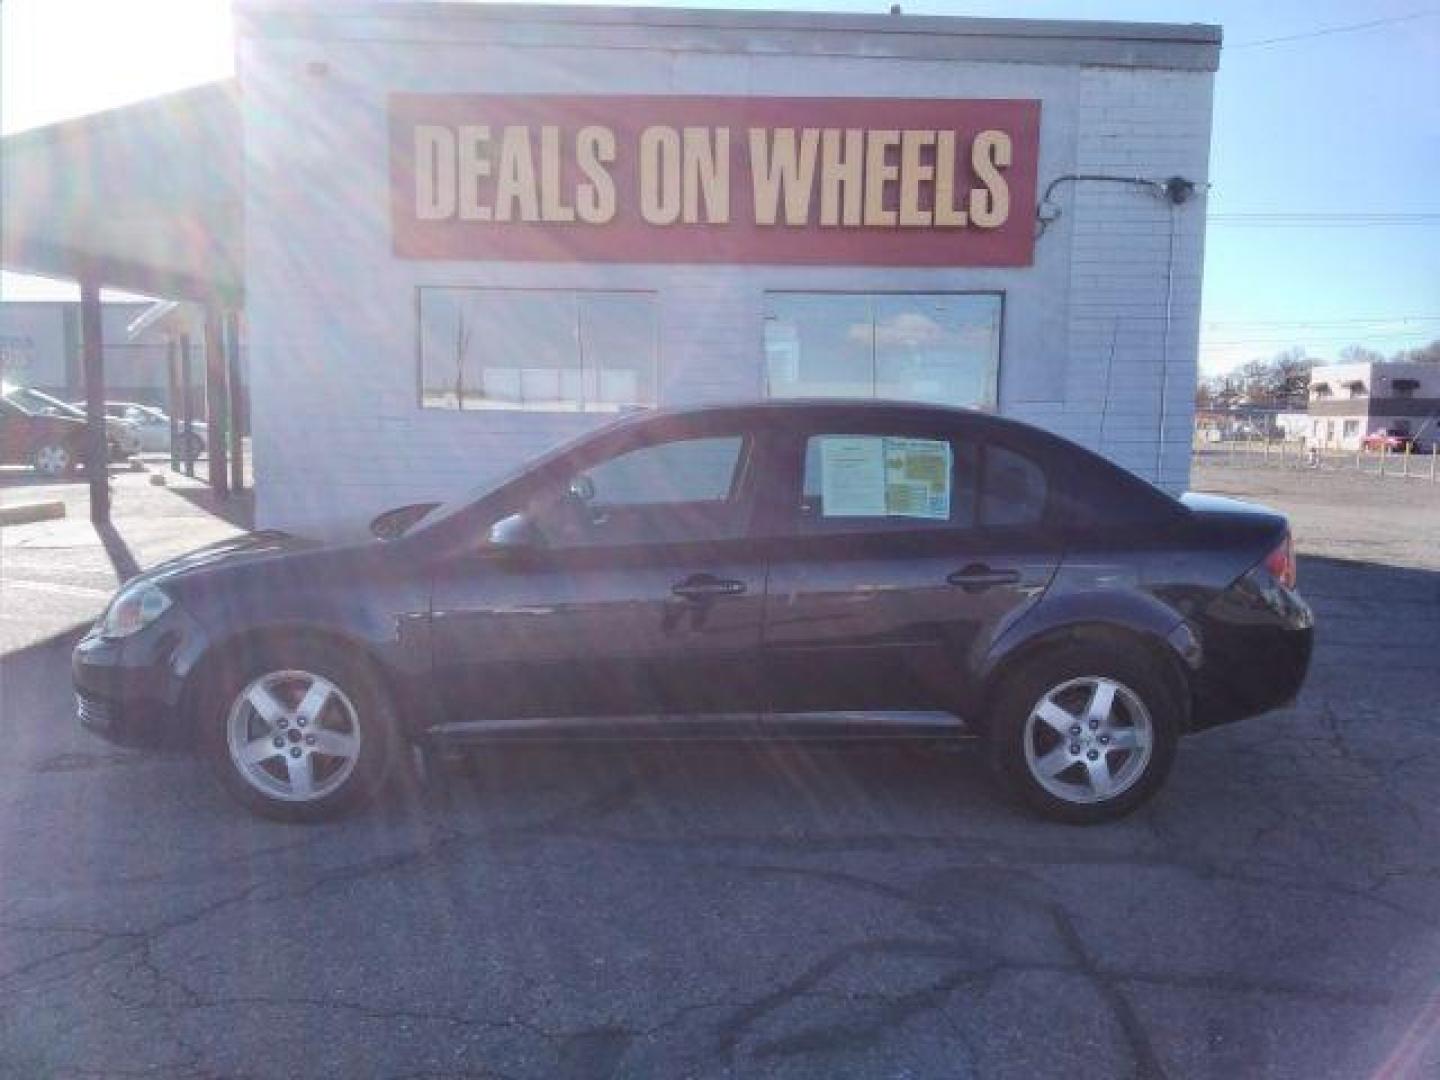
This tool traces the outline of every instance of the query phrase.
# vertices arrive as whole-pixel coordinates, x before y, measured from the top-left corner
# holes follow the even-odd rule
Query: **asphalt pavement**
[[[1301,586],[1321,620],[1314,672],[1298,706],[1185,742],[1167,790],[1133,819],[1085,830],[1036,822],[995,792],[974,748],[891,744],[835,746],[514,746],[488,751],[429,785],[401,785],[376,809],[328,827],[281,826],[245,816],[190,759],[114,750],[75,727],[66,668],[73,624],[93,618],[101,600],[18,585],[19,580],[106,591],[117,576],[107,548],[70,519],[69,549],[40,541],[54,522],[3,530],[0,800],[0,1077],[1139,1077],[1436,1077],[1440,1062],[1440,564],[1386,550],[1383,561],[1302,557]],[[196,495],[117,483],[118,530],[138,565],[231,530]],[[1292,505],[1303,552],[1328,550],[1304,498],[1278,486],[1268,501]],[[1412,492],[1390,507],[1411,529],[1429,528],[1435,510]],[[1236,469],[1213,482],[1235,493],[1247,483]]]

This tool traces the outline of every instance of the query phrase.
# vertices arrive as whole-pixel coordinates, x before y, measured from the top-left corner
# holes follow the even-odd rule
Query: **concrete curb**
[[[20,525],[66,517],[66,507],[64,502],[59,500],[51,500],[17,504],[0,508],[0,526]]]

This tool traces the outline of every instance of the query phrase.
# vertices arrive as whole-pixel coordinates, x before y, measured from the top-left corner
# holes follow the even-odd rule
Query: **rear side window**
[[[989,445],[985,448],[983,476],[980,495],[980,524],[991,527],[1022,526],[1036,524],[1043,520],[1049,492],[1047,478],[1042,468],[1029,458],[998,445]]]
[[[839,432],[813,435],[807,439],[798,520],[802,532],[840,532],[966,526],[974,524],[976,454],[972,445],[951,439],[918,437],[910,435],[854,434]]]

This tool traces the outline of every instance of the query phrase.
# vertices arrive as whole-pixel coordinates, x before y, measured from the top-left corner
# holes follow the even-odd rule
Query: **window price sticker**
[[[904,517],[946,521],[950,515],[952,451],[948,441],[897,437],[832,436],[821,439],[821,488],[823,517]]]

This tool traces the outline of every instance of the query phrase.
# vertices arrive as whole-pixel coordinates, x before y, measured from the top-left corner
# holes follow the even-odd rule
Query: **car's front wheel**
[[[1026,804],[1048,818],[1074,824],[1099,823],[1131,812],[1158,791],[1171,766],[1180,728],[1180,708],[1164,679],[1137,652],[1076,643],[1042,653],[1008,677],[993,702],[987,731],[995,768]]]
[[[58,441],[50,441],[37,446],[32,455],[32,465],[35,472],[42,476],[53,478],[66,475],[74,469],[76,462],[73,452],[66,443]]]
[[[396,750],[395,724],[388,699],[367,665],[343,653],[325,647],[300,645],[273,651],[220,684],[208,707],[204,735],[205,748],[226,789],[253,812],[282,821],[310,822],[334,818],[365,803],[383,786]]]

